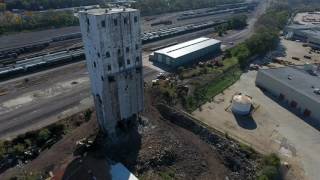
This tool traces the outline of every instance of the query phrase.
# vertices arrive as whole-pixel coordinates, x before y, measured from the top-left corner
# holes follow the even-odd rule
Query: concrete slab
[[[215,97],[214,102],[208,103],[202,106],[202,111],[198,110],[194,111],[193,115],[205,123],[243,141],[248,143],[254,148],[261,152],[268,153],[275,152],[282,156],[285,160],[291,162],[295,179],[303,179],[303,175],[305,175],[305,179],[317,180],[320,163],[320,158],[319,154],[320,150],[320,132],[315,129],[306,123],[301,119],[274,101],[255,86],[256,71],[250,71],[242,75],[240,80],[222,93]],[[241,92],[249,95],[253,97],[253,100],[258,106],[251,118],[247,119],[252,126],[243,126],[243,122],[233,115],[232,113],[225,110],[230,104],[231,96],[237,92]]]

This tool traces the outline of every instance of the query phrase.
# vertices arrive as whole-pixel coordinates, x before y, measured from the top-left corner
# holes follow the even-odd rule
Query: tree
[[[247,44],[242,43],[231,50],[231,54],[232,56],[237,58],[239,62],[242,67],[246,65],[248,61],[248,59],[251,55],[251,53],[249,49],[246,45]]]
[[[51,134],[51,132],[46,128],[44,129],[43,129],[39,132],[37,140],[39,144],[43,144],[45,142],[50,138]]]
[[[0,158],[1,160],[4,156],[6,152],[5,143],[4,145],[3,141],[0,141]]]
[[[19,143],[20,144],[15,144],[17,145],[13,146],[13,152],[18,155],[22,155],[23,154],[25,150],[25,146],[24,145]]]
[[[92,114],[92,110],[90,109],[89,109],[85,111],[84,116],[85,121],[88,122],[91,118]]]
[[[247,26],[247,16],[245,15],[242,15],[234,17],[230,20],[229,19],[228,25],[228,29],[241,29]]]
[[[4,12],[6,9],[6,4],[4,3],[0,3],[0,12]]]
[[[259,180],[262,179],[272,180],[276,179],[276,178],[279,174],[279,173],[276,167],[272,166],[265,166],[262,170],[259,177],[258,178]]]
[[[276,154],[273,153],[269,155],[264,157],[263,160],[263,164],[277,167],[280,167],[281,164],[280,159]]]

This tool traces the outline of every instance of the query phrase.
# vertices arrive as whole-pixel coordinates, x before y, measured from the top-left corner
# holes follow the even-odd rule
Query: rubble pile
[[[245,150],[240,148],[240,144],[229,138],[224,136],[220,133],[211,130],[203,125],[195,119],[185,113],[175,109],[163,104],[158,104],[157,107],[164,118],[179,126],[184,128],[196,134],[204,141],[211,145],[213,149],[215,149],[222,158],[225,164],[231,171],[231,173],[228,178],[233,179],[255,179],[257,170],[258,163],[257,162],[259,158],[255,152],[249,152]]]

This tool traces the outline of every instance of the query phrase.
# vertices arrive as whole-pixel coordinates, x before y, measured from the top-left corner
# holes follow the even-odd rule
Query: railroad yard
[[[81,41],[81,36],[79,27],[68,27],[52,30],[47,30],[36,32],[19,33],[19,34],[4,36],[0,37],[1,44],[0,47],[0,62],[3,67],[0,66],[0,77],[7,77],[31,71],[34,69],[46,68],[48,66],[67,63],[71,61],[76,61],[83,56]],[[239,14],[245,13],[253,17],[254,13],[251,12],[257,4],[239,4],[240,8],[231,6],[223,7],[216,9],[211,8],[182,12],[165,14],[160,17],[156,16],[148,17],[144,17],[142,23],[142,29],[144,32],[141,38],[143,44],[159,41],[165,39],[172,38],[186,34],[190,35],[200,33],[205,30],[213,32],[215,26],[225,23],[229,19]],[[59,53],[64,54],[63,58],[51,60],[51,58],[46,58],[51,54],[56,55],[52,53]],[[160,22],[170,21],[172,23],[166,24]],[[27,62],[21,64],[19,61]]]

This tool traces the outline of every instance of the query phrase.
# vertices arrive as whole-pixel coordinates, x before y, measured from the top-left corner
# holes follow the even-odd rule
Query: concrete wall
[[[114,12],[95,13],[91,11],[79,13],[80,24],[85,50],[87,66],[90,76],[92,92],[94,98],[97,114],[99,124],[104,131],[110,133],[114,133],[118,121],[125,120],[143,111],[143,77],[142,66],[140,17],[139,11],[133,10],[118,10]]]
[[[304,113],[305,109],[307,109],[311,111],[311,118],[315,120],[319,125],[320,123],[320,110],[319,112],[320,103],[319,103],[310,97],[304,95],[299,92],[295,89],[272,77],[268,75],[262,71],[259,71],[256,80],[256,85],[265,89],[269,92],[278,97],[282,94],[286,97],[283,101],[284,102],[288,102],[290,106],[291,101],[294,101],[298,103],[296,110],[297,110],[302,114]]]

